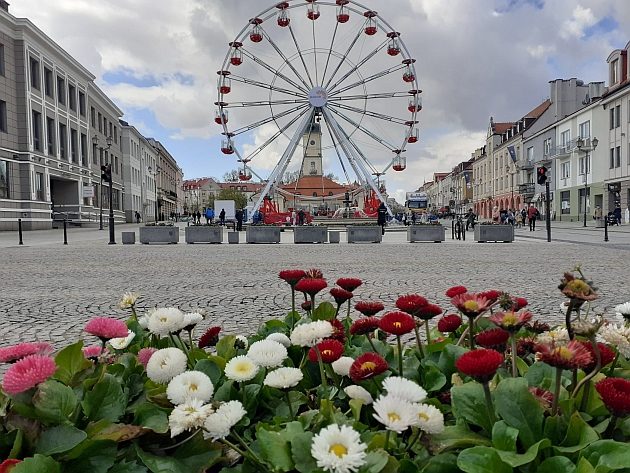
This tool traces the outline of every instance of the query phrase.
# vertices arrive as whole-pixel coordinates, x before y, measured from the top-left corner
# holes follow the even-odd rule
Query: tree
[[[228,172],[226,172],[223,176],[223,182],[235,182],[239,181],[239,170],[232,170]]]
[[[235,202],[236,208],[245,208],[247,204],[247,197],[242,191],[234,189],[222,189],[215,198],[210,198],[209,206],[214,207],[214,200],[234,200]]]

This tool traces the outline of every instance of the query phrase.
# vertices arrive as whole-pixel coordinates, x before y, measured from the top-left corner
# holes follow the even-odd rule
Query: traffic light
[[[110,183],[112,182],[111,165],[112,164],[108,164],[104,165],[101,165],[101,170],[102,172],[101,177],[103,181]]]
[[[537,180],[538,184],[543,185],[545,184],[548,178],[547,175],[547,169],[545,166],[541,166],[537,168]]]

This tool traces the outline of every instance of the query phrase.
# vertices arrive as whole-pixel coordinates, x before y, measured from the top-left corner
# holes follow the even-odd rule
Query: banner
[[[508,146],[508,151],[513,162],[514,163],[516,163],[517,158],[514,146]]]

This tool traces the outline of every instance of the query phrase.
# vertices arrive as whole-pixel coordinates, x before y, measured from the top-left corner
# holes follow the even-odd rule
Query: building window
[[[35,176],[35,182],[36,200],[40,201],[44,201],[44,174],[36,171]]]
[[[619,146],[618,145],[615,149],[615,168],[620,168],[621,166],[621,147]]]
[[[76,130],[71,128],[70,143],[70,149],[71,161],[77,163],[78,163],[78,153],[77,155],[78,140],[77,142],[78,135]]]
[[[561,163],[561,178],[564,179],[570,178],[570,161],[565,162]]]
[[[527,159],[528,163],[533,163],[534,159],[534,147],[528,147],[526,152],[527,154]]]
[[[615,127],[619,127],[621,124],[621,105],[617,105],[615,108]]]
[[[85,166],[87,166],[88,162],[87,153],[87,135],[86,135],[82,133],[80,139],[81,151],[81,163]]]
[[[67,129],[66,125],[62,124],[59,124],[59,142],[60,158],[63,159],[67,159]]]
[[[118,157],[116,156],[112,159],[114,159],[114,170],[117,175],[119,173],[118,168]]]
[[[8,129],[7,124],[7,108],[6,101],[0,100],[0,132],[2,132],[7,133]]]
[[[79,112],[81,116],[85,117],[86,115],[86,108],[85,95],[83,92],[79,91],[78,98],[79,96]]]
[[[118,131],[116,126],[115,125],[113,129],[114,133],[113,138],[114,139],[114,143],[117,144],[118,142]]]
[[[0,74],[1,76],[5,76],[5,59],[4,44],[0,44]]]
[[[589,174],[590,170],[590,165],[589,160],[590,162],[590,156],[588,159],[584,156],[579,158],[579,175]]]
[[[610,63],[610,85],[614,85],[618,82],[619,78],[618,70],[619,62],[617,58]]]
[[[98,129],[101,134],[103,130],[102,123],[102,116],[100,112],[98,114]]]
[[[551,142],[552,142],[551,138],[549,138],[545,140],[543,146],[544,147],[543,151],[543,155],[545,156],[549,156],[551,152]]]
[[[92,160],[93,164],[97,165],[98,164],[97,155],[97,146],[98,145],[94,144],[92,146]]]
[[[92,128],[95,128],[96,124],[96,113],[94,107],[91,107],[90,114],[90,119]]]
[[[109,132],[108,136],[112,137],[113,135],[113,127],[112,122],[109,122]]]
[[[560,140],[561,146],[565,151],[568,150],[570,141],[571,139],[571,134],[570,130],[567,130],[562,132],[560,136]]]
[[[562,191],[561,194],[561,214],[569,214],[570,212],[570,191]]]
[[[39,90],[40,88],[40,79],[39,62],[37,59],[30,57],[30,78],[31,88]]]
[[[9,198],[9,194],[8,163],[5,161],[0,161],[0,197],[5,199]]]
[[[32,113],[32,122],[33,144],[35,151],[42,151],[41,132],[41,126],[42,128],[41,119],[41,113],[33,110]]]
[[[54,119],[50,117],[46,117],[46,127],[47,139],[48,155],[55,155],[55,124]]]
[[[54,98],[53,74],[52,70],[49,69],[45,67],[44,70],[44,83],[45,95],[51,98]]]
[[[590,120],[579,124],[579,137],[583,139],[591,138],[590,137]]]
[[[65,82],[64,78],[60,77],[57,77],[57,85],[58,103],[64,105],[65,105],[66,101],[66,97]]]
[[[69,103],[69,107],[72,111],[76,111],[76,87],[72,85],[69,84],[68,87]]]
[[[104,163],[103,156],[104,152],[103,148],[100,148],[99,151],[99,165],[103,165]]]

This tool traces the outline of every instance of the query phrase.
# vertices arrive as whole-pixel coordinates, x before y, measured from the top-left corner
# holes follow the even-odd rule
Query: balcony
[[[528,160],[524,160],[521,165],[520,168],[522,170],[533,170],[534,166],[534,165],[533,161]]]
[[[545,154],[545,159],[551,159],[559,157],[563,157],[567,156],[573,152],[578,150],[577,144],[578,138],[573,139],[569,141],[569,142],[551,149]],[[594,143],[591,142],[591,138],[590,137],[583,139],[583,144],[581,148],[581,152],[592,152],[595,148]]]
[[[519,193],[523,195],[525,198],[533,196],[535,193],[535,184],[533,183],[528,183],[526,184],[521,184],[518,186],[519,190]]]

